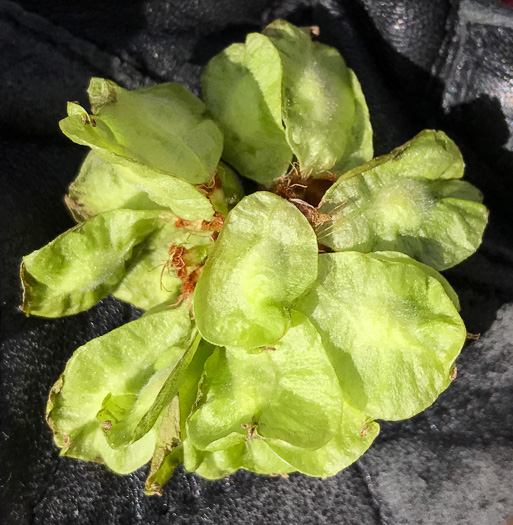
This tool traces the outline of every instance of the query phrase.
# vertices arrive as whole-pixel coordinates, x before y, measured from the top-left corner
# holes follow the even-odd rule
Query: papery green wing
[[[165,484],[172,476],[176,467],[183,461],[183,453],[180,435],[180,418],[179,399],[177,395],[165,409],[164,408],[154,453],[152,459],[149,473],[145,483],[145,495],[162,495],[162,489]]]
[[[178,299],[182,282],[177,276],[175,270],[169,262],[170,258],[169,249],[172,244],[183,246],[187,249],[192,249],[202,253],[205,258],[212,241],[208,232],[200,233],[193,233],[187,229],[174,227],[174,218],[168,218],[162,226],[139,245],[126,270],[125,274],[112,294],[116,298],[130,303],[146,311],[160,304],[173,304]],[[199,252],[198,262],[203,258]]]
[[[320,211],[332,216],[331,220],[324,223],[317,231],[320,242],[336,251],[357,250],[363,252],[390,250],[403,252],[420,261],[440,270],[454,266],[475,252],[481,242],[488,214],[485,206],[481,204],[481,193],[467,182],[447,178],[461,176],[460,171],[463,167],[461,156],[452,142],[441,132],[424,132],[411,142],[390,155],[377,159],[346,174],[327,191],[321,203]]]
[[[75,180],[70,186],[68,195],[66,199],[66,203],[76,221],[81,222],[106,211],[117,209],[125,209],[148,210],[165,208],[152,201],[147,194],[126,180],[115,165],[100,157],[92,150],[86,157]]]
[[[199,344],[196,352],[189,366],[185,372],[183,378],[179,391],[180,409],[181,435],[185,438],[186,434],[186,421],[191,413],[194,405],[200,396],[198,386],[199,382],[203,374],[205,363],[212,354],[216,347],[203,339]]]
[[[23,303],[21,308],[25,313],[47,317],[56,317],[74,314],[88,309],[105,297],[114,290],[125,274],[127,261],[131,258],[134,248],[159,227],[159,211],[115,210],[98,215],[66,232],[44,247],[23,258],[21,269],[21,276],[24,289]]]
[[[86,157],[75,182],[71,184],[66,202],[76,220],[81,221],[103,212],[121,208],[141,210],[166,209],[187,220],[209,220],[213,215],[212,206],[206,197],[192,185],[180,179],[166,175],[141,165],[122,166],[105,160],[92,151]]]
[[[347,403],[343,402],[342,417],[336,433],[330,441],[317,449],[306,449],[294,446],[286,442],[278,440],[255,438],[251,439],[238,433],[234,438],[225,439],[226,448],[222,448],[222,443],[218,443],[219,449],[209,452],[196,449],[190,439],[186,439],[183,445],[185,468],[209,479],[219,479],[229,475],[241,468],[261,474],[278,475],[299,471],[310,476],[323,477],[335,475],[358,459],[370,446],[379,432],[379,425]]]
[[[102,409],[96,416],[102,423],[102,428],[110,446],[114,448],[124,448],[141,439],[153,426],[164,409],[178,393],[183,376],[193,357],[201,338],[190,324],[188,333],[184,332],[182,340],[163,354],[160,359],[166,362],[165,366],[157,371],[141,392],[137,399],[132,398],[120,411],[115,398],[106,397],[102,405]],[[188,304],[179,308],[180,316],[184,317],[184,310],[190,323]]]
[[[328,167],[328,170],[337,175],[343,174],[352,169],[363,164],[373,158],[374,153],[373,142],[373,132],[368,107],[360,84],[354,72],[350,69],[348,69],[355,105],[355,113],[353,125],[347,145],[344,153],[336,162],[334,167]]]
[[[293,323],[286,336],[271,349],[249,354],[243,349],[217,349],[206,365],[195,412],[187,421],[188,436],[184,446],[185,469],[192,470],[209,479],[219,479],[241,468],[264,474],[281,474],[297,470],[312,476],[327,476],[335,474],[353,462],[365,452],[379,431],[379,425],[344,401],[331,364],[315,329],[307,319],[297,312],[293,312]]]
[[[271,347],[253,354],[239,348],[216,349],[205,365],[205,371],[200,387],[201,396],[197,408],[187,421],[187,436],[197,448],[208,451],[224,450],[226,439],[237,442],[241,435],[255,435],[262,439],[280,440],[302,448],[316,449],[329,441],[337,430],[341,416],[342,396],[337,377],[319,336],[312,324],[302,314],[293,311],[290,328],[282,339]]]
[[[275,370],[274,378],[277,383],[272,394],[267,398],[260,409],[257,421],[257,431],[261,436],[285,441],[306,448],[315,448],[327,442],[336,430],[336,423],[339,419],[342,402],[342,395],[335,372],[317,331],[307,318],[298,312],[291,311],[291,327],[282,339],[273,345],[274,350],[263,350],[269,354]],[[254,357],[263,357],[261,352]],[[242,354],[242,359],[250,359]]]
[[[88,115],[86,111],[75,103],[68,103],[68,117],[60,122],[62,132],[75,142],[89,146],[105,159],[115,163],[131,166],[140,164],[196,184],[207,181],[217,166],[222,150],[222,134],[210,117],[204,103],[184,87],[172,82],[130,92],[108,80],[93,78],[88,89],[93,115]]]
[[[324,170],[331,170],[337,162],[341,169],[347,169],[372,158],[372,134],[367,107],[357,79],[346,66],[337,49],[312,41],[307,32],[283,20],[277,20],[268,26],[263,32],[271,41],[279,52],[283,68],[283,118],[288,142],[299,162],[301,171],[315,173]]]
[[[199,464],[201,460],[199,452],[190,442],[187,438],[187,433],[186,422],[194,406],[198,400],[200,395],[198,385],[204,370],[205,363],[211,355],[216,347],[203,339],[199,345],[191,363],[185,373],[179,390],[180,410],[180,431],[183,444],[183,460],[187,470],[195,470]]]
[[[419,259],[439,270],[447,269],[463,261],[475,252],[481,244],[488,219],[488,210],[480,201],[480,192],[470,184],[464,181],[437,181],[433,183],[437,202],[429,221],[425,226],[425,236],[438,242],[429,243],[429,247],[422,247]],[[476,196],[476,200],[469,200],[472,194]],[[460,195],[466,195],[462,199]]]
[[[276,475],[292,473],[295,469],[278,456],[265,441],[258,439],[247,440],[244,436],[239,436],[236,443],[227,448],[212,452],[201,451],[196,449],[189,439],[184,442],[184,462],[186,470],[193,471],[207,479],[220,479],[229,475],[240,469],[249,470],[259,474]]]
[[[394,149],[391,153],[375,158],[345,174],[342,178],[347,179],[351,178],[357,174],[371,171],[376,172],[383,176],[395,177],[399,176],[413,178],[434,180],[441,179],[445,180],[462,178],[464,173],[464,163],[460,150],[452,140],[442,131],[426,129],[422,131],[409,141]]]
[[[142,165],[118,165],[118,172],[128,181],[142,191],[146,193],[151,200],[163,207],[169,208],[173,213],[182,218],[188,220],[210,220],[214,214],[212,205],[206,196],[200,192],[197,188],[185,181],[157,171]]]
[[[314,281],[317,273],[317,242],[314,232],[305,218],[292,204],[277,196],[267,192],[257,192],[243,199],[230,213],[207,261],[195,290],[194,299],[195,316],[200,332],[205,339],[217,345],[239,346],[249,348],[271,344],[283,336],[289,325],[288,309],[292,302],[305,292]]]
[[[233,44],[209,61],[202,78],[202,84],[206,104],[219,122],[224,135],[224,145],[223,158],[236,168],[240,174],[269,187],[276,178],[286,173],[292,159],[292,152],[286,140],[282,120],[282,68],[279,54],[268,38],[255,32],[247,36],[246,44]]]
[[[351,464],[365,453],[379,433],[380,428],[378,424],[360,411],[354,408],[348,402],[343,402],[341,406],[342,416],[339,421],[339,426],[333,437],[324,445],[314,450],[307,450],[282,441],[274,440],[268,440],[269,447],[280,457],[295,469],[310,476],[323,477],[334,475]]]
[[[464,163],[461,153],[455,143],[442,131],[426,129],[422,131],[411,140],[395,149],[389,154],[373,159],[367,166],[363,166],[355,171],[368,171],[368,165],[383,175],[395,176],[400,175],[409,177],[434,180],[439,179],[458,179],[463,177],[464,171]],[[347,174],[348,178],[352,174]]]
[[[466,335],[465,327],[450,297],[446,294],[442,283],[417,265],[391,260],[391,253],[386,259],[355,252],[344,252],[319,255],[319,272],[317,283],[295,306],[312,320],[319,332],[339,377],[345,399],[356,408],[373,418],[395,420],[408,418],[428,407],[449,384],[452,367],[465,341]]]
[[[47,420],[53,431],[56,444],[62,448],[61,454],[89,461],[103,462],[118,473],[128,473],[138,468],[149,460],[153,453],[159,425],[152,428],[138,441],[122,449],[112,449],[104,434],[104,429],[108,424],[100,422],[97,416],[108,403],[112,416],[111,423],[115,422],[114,416],[121,418],[131,407],[148,399],[148,395],[153,393],[154,385],[161,381],[162,373],[187,345],[191,337],[192,325],[187,307],[174,310],[169,310],[143,317],[92,341],[77,349],[67,364],[63,373],[51,390],[47,408]]]
[[[247,354],[248,360],[244,360],[242,356],[237,359],[237,354],[218,347],[205,364],[204,374],[200,384],[200,392],[201,396],[198,400],[198,408],[189,418],[187,424],[187,436],[198,449],[202,450],[207,449],[211,451],[218,450],[224,447],[224,441],[220,446],[215,443],[229,436],[238,444],[240,436],[247,432],[242,425],[252,424],[253,418],[263,401],[273,392],[276,379],[273,363],[267,354],[259,355],[255,358],[255,354]]]
[[[382,177],[378,174],[369,172],[337,183],[337,187],[328,191],[319,211],[332,215],[331,220],[323,224],[317,231],[320,242],[336,251],[357,250],[363,252],[386,250],[400,251],[439,270],[447,269],[459,263],[474,253],[480,245],[487,222],[488,212],[485,206],[479,202],[458,197],[462,195],[470,196],[475,193],[471,185],[463,181],[434,181],[418,179]],[[454,191],[456,196],[451,196],[450,191]]]
[[[445,277],[433,268],[416,260],[401,252],[387,251],[380,251],[366,254],[368,256],[380,260],[414,265],[432,277],[436,278],[440,282],[443,287],[445,292],[452,301],[457,310],[460,311],[460,302],[457,294]]]

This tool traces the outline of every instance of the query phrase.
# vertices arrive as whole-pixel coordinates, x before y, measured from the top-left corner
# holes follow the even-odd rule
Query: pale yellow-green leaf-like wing
[[[379,425],[344,401],[336,374],[315,328],[302,314],[292,311],[292,327],[282,339],[272,347],[256,353],[248,353],[243,349],[217,349],[207,362],[195,410],[187,423],[187,438],[184,444],[184,459],[186,467],[210,479],[217,479],[241,468],[264,474],[282,474],[296,470],[312,476],[327,476],[335,474],[353,462],[365,452],[379,431]]]
[[[159,424],[152,427],[137,441],[121,449],[112,449],[105,435],[105,430],[120,420],[137,404],[154,402],[153,393],[162,383],[166,370],[180,352],[184,352],[191,338],[192,324],[188,310],[185,306],[179,309],[165,311],[143,317],[91,341],[75,351],[61,376],[51,390],[47,408],[47,420],[54,433],[55,442],[61,449],[61,455],[103,463],[118,473],[129,473],[149,461],[154,451]],[[97,416],[105,415],[106,406],[110,412],[110,421]]]
[[[368,111],[361,88],[355,75],[345,64],[344,60],[336,49],[312,40],[308,32],[282,20],[276,20],[262,32],[268,37],[279,52],[283,70],[283,118],[288,142],[297,159],[302,172],[315,174],[324,170],[336,169],[345,171],[372,158],[372,132]]]
[[[66,202],[75,219],[80,222],[100,213],[120,208],[142,210],[161,209],[170,210],[178,216],[187,220],[209,220],[213,215],[213,208],[205,195],[192,185],[185,181],[151,169],[146,166],[136,164],[124,166],[107,161],[92,150],[86,158],[75,181],[71,184]]]
[[[180,416],[179,399],[177,395],[164,410],[160,424],[158,436],[148,476],[145,482],[145,495],[162,495],[162,489],[165,484],[172,476],[176,468],[183,460],[183,449],[180,434]]]
[[[257,33],[253,33],[247,36],[245,44],[233,44],[211,60],[207,66],[202,78],[203,91],[207,106],[219,122],[224,135],[224,145],[223,158],[236,168],[242,175],[269,187],[275,179],[285,174],[292,159],[292,152],[287,142],[282,121],[282,68],[279,53],[267,37]]]
[[[185,422],[191,411],[198,397],[198,383],[203,372],[204,365],[214,348],[213,346],[202,339],[189,365],[183,375],[178,394],[164,410],[158,438],[148,477],[145,486],[147,495],[161,494],[164,485],[171,477],[178,464],[184,462],[187,455],[189,463],[192,456],[195,464],[199,465],[198,452],[192,446],[187,446]]]
[[[110,446],[114,448],[124,448],[139,440],[152,428],[164,409],[168,405],[178,392],[184,374],[192,359],[201,338],[196,332],[191,325],[181,341],[162,355],[161,359],[166,361],[166,366],[158,370],[146,385],[137,398],[132,398],[120,411],[115,396],[105,398],[101,410],[96,417],[102,422],[102,428]],[[187,304],[179,309],[180,315],[184,318],[184,309],[189,316]]]
[[[129,167],[143,165],[168,175],[178,177],[193,184],[199,184],[207,181],[215,170],[221,155],[223,139],[220,131],[209,115],[205,104],[180,84],[168,83],[134,91],[127,91],[109,80],[93,78],[88,89],[93,115],[89,114],[76,103],[68,103],[68,117],[60,122],[62,132],[76,143],[89,146],[106,160]]]
[[[481,193],[469,183],[459,180],[463,172],[463,162],[458,149],[444,133],[426,130],[408,143],[389,154],[374,160],[347,173],[326,192],[321,203],[320,211],[333,217],[317,229],[319,241],[335,251],[357,250],[363,252],[386,250],[400,251],[439,270],[454,266],[474,253],[480,244],[487,221],[488,211],[481,201]]]
[[[234,433],[245,434],[253,431],[263,438],[284,441],[303,448],[316,449],[329,441],[337,429],[341,414],[342,396],[338,380],[318,333],[311,323],[302,314],[293,311],[290,328],[282,339],[271,347],[252,353],[237,348],[217,349],[207,362],[201,388],[202,400],[198,408],[189,419],[187,434],[197,448],[209,451],[219,449],[218,441]]]
[[[247,440],[244,436],[238,434],[235,443],[225,449],[218,450],[214,452],[207,452],[196,449],[188,438],[184,443],[184,463],[186,470],[193,471],[205,478],[213,480],[224,478],[240,469],[249,470],[258,474],[275,475],[285,475],[296,470],[296,469],[284,461],[265,441],[258,439]]]
[[[465,327],[452,300],[446,293],[442,283],[419,265],[406,263],[388,253],[383,257],[355,252],[320,254],[318,282],[295,306],[313,322],[320,334],[339,377],[345,399],[352,405],[374,419],[397,420],[411,417],[431,405],[450,383],[454,363],[466,339]]]
[[[24,289],[22,311],[28,314],[46,317],[57,317],[74,314],[88,309],[105,297],[115,289],[125,274],[127,263],[132,256],[134,249],[159,227],[159,211],[114,210],[96,216],[64,233],[42,248],[24,257],[21,266],[21,276]]]
[[[401,252],[387,251],[381,251],[377,252],[372,252],[367,254],[367,256],[380,260],[395,262],[414,265],[432,277],[436,278],[440,282],[443,287],[445,292],[452,301],[457,310],[460,311],[460,302],[457,294],[445,277],[433,268],[416,260]]]
[[[345,401],[342,402],[341,407],[342,413],[337,430],[334,435],[325,445],[313,450],[300,448],[289,443],[269,440],[269,446],[277,455],[289,464],[296,470],[310,476],[321,477],[333,476],[353,463],[365,453],[379,433],[380,428],[378,423]]]
[[[292,204],[277,196],[267,192],[257,192],[245,198],[231,211],[204,267],[194,294],[194,310],[198,328],[205,339],[217,345],[236,346],[250,348],[274,343],[284,335],[289,325],[289,306],[314,282],[317,272],[317,244],[314,232],[305,218]]]

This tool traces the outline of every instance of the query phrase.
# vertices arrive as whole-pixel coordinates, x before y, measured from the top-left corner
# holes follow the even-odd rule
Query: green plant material
[[[200,344],[192,362],[185,375],[180,388],[180,410],[183,459],[186,470],[193,471],[208,479],[219,479],[228,475],[241,468],[246,468],[258,473],[286,473],[295,470],[282,460],[262,441],[256,440],[248,441],[241,435],[239,444],[231,448],[214,452],[208,452],[197,449],[187,437],[187,427],[186,422],[201,395],[198,389],[198,385],[204,370],[205,363],[217,347],[203,340]]]
[[[109,444],[113,448],[123,448],[141,439],[153,426],[164,409],[178,392],[184,373],[191,361],[201,338],[196,335],[196,331],[191,329],[177,345],[169,349],[162,357],[168,364],[163,368],[157,371],[138,396],[106,396],[102,405],[102,409],[98,412],[97,419],[101,421],[103,430]],[[190,321],[188,313],[186,318]]]
[[[180,434],[184,442],[187,433],[186,424],[186,420],[190,415],[197,400],[199,395],[198,389],[198,385],[204,370],[205,363],[212,354],[216,347],[210,343],[202,339],[190,364],[185,373],[179,390],[180,412]]]
[[[212,240],[208,232],[197,232],[183,228],[175,228],[175,217],[168,217],[163,225],[138,246],[126,269],[126,273],[120,281],[118,286],[112,291],[112,295],[118,299],[128,302],[144,310],[148,310],[162,304],[174,304],[180,296],[182,283],[171,263],[172,256],[169,252],[173,245],[181,246],[190,251],[195,258],[194,263],[200,263],[207,255],[212,245]]]
[[[401,252],[387,251],[381,251],[379,252],[372,252],[367,254],[368,256],[379,260],[409,264],[417,267],[430,276],[438,280],[441,284],[446,294],[450,298],[459,313],[461,308],[459,298],[455,291],[444,276],[431,267],[416,260]]]
[[[228,448],[211,452],[197,450],[188,438],[184,443],[184,463],[187,470],[194,471],[204,478],[213,480],[225,477],[240,469],[249,470],[258,474],[285,475],[296,470],[277,455],[265,441],[258,439],[247,440],[243,435],[237,434],[234,438],[234,444]]]
[[[224,135],[224,144],[223,157],[243,175],[269,187],[273,180],[286,172],[292,159],[292,152],[287,143],[282,122],[282,70],[279,54],[267,37],[253,32],[247,38],[245,44],[233,44],[211,60],[207,66],[202,78],[202,84],[206,104],[219,122]]]
[[[190,413],[198,395],[198,383],[203,371],[205,362],[214,350],[214,346],[202,339],[189,365],[183,375],[179,390],[179,394],[165,410],[159,432],[159,436],[151,464],[150,472],[145,485],[147,495],[161,494],[162,487],[169,480],[177,466],[184,461],[184,442],[186,434],[185,422]]]
[[[206,197],[192,185],[180,179],[166,175],[141,165],[124,166],[107,161],[92,151],[87,156],[76,179],[70,187],[69,194],[66,198],[66,204],[77,221],[85,220],[100,213],[120,208],[142,210],[161,209],[170,210],[177,215],[188,220],[209,220],[214,215],[212,205]]]
[[[203,102],[184,87],[177,84],[169,83],[130,92],[118,86],[114,82],[98,78],[92,78],[88,91],[92,112],[92,116],[76,103],[68,103],[68,117],[60,122],[61,131],[73,141],[90,147],[106,160],[131,168],[143,165],[165,174],[180,178],[193,184],[199,184],[207,182],[216,168],[222,152],[222,135],[217,126],[211,119]]]
[[[176,467],[183,462],[183,456],[182,445],[180,437],[180,416],[179,399],[177,395],[164,410],[159,430],[159,434],[150,467],[150,471],[145,483],[145,495],[162,495],[162,489],[165,484],[171,477]]]
[[[292,326],[285,336],[271,348],[248,354],[246,350],[233,348],[217,349],[206,365],[196,410],[189,420],[184,459],[187,467],[191,467],[205,477],[215,479],[242,468],[265,474],[281,474],[297,470],[313,476],[326,476],[334,474],[357,459],[370,445],[380,428],[365,415],[344,402],[336,374],[315,328],[302,314],[292,311]]]
[[[156,171],[144,166],[139,166],[135,169],[130,166],[118,166],[118,170],[122,173],[126,180],[137,186],[140,190],[148,194],[149,198],[159,205],[170,209],[173,213],[182,218],[188,220],[209,220],[214,216],[214,211],[212,205],[206,197],[192,185],[182,180]]]
[[[441,270],[451,267],[469,257],[480,245],[488,215],[487,209],[481,204],[482,194],[469,183],[458,180],[463,174],[463,160],[457,147],[444,133],[426,130],[409,142],[395,150],[390,154],[376,159],[347,173],[325,193],[319,211],[331,215],[332,219],[324,223],[317,231],[320,242],[336,251],[355,250],[363,252],[390,250],[403,252],[420,261]]]
[[[390,154],[372,160],[372,130],[360,83],[336,50],[312,40],[309,31],[277,19],[260,34],[249,34],[244,44],[234,44],[211,60],[202,79],[206,101],[224,134],[223,163],[220,159],[223,139],[205,104],[184,88],[172,83],[129,92],[107,80],[92,79],[89,89],[92,114],[72,102],[60,127],[73,141],[92,147],[65,201],[79,225],[23,259],[21,273],[24,289],[23,312],[49,317],[74,314],[92,306],[109,293],[146,311],[141,318],[79,347],[50,392],[46,416],[62,455],[103,463],[120,474],[134,471],[152,458],[144,492],[158,495],[179,464],[207,479],[219,479],[241,469],[269,475],[284,475],[296,471],[319,478],[334,475],[358,459],[369,448],[381,428],[375,419],[396,420],[412,417],[433,403],[455,377],[455,361],[467,337],[456,292],[437,270],[451,267],[472,254],[479,246],[488,215],[478,190],[463,180],[463,160],[457,146],[442,132],[426,130]],[[246,197],[234,169],[276,192],[259,191]]]
[[[339,53],[333,48],[312,41],[308,33],[282,20],[278,20],[266,28],[262,34],[254,33],[247,36],[245,44],[233,44],[209,62],[202,79],[206,103],[219,122],[225,136],[225,146],[223,157],[243,175],[269,187],[279,177],[286,173],[294,156],[298,159],[300,171],[314,176],[336,166],[337,172],[343,172],[372,158],[372,130],[365,100],[356,76],[348,69]]]
[[[242,434],[256,433],[263,438],[285,441],[303,448],[316,449],[329,441],[336,431],[341,415],[342,396],[336,375],[316,330],[303,315],[292,311],[291,326],[284,337],[272,347],[264,348],[255,353],[249,353],[244,349],[237,348],[217,349],[207,362],[200,390],[202,398],[197,409],[189,419],[187,434],[197,448],[214,452],[217,448],[217,441],[234,433]]]
[[[220,162],[216,174],[220,184],[218,184],[216,179],[209,184],[214,187],[211,190],[207,183],[206,189],[209,194],[209,198],[216,210],[224,216],[244,197],[244,191],[241,183],[238,177],[232,168],[224,162]]]
[[[55,442],[61,449],[61,454],[89,461],[102,462],[117,473],[129,473],[146,463],[153,454],[158,431],[158,424],[147,428],[147,433],[137,441],[123,448],[112,448],[105,436],[105,429],[110,425],[104,420],[103,425],[98,418],[108,402],[111,412],[111,423],[115,423],[117,418],[123,419],[131,407],[151,403],[155,400],[150,394],[155,391],[155,384],[162,384],[162,377],[181,351],[183,355],[191,338],[193,328],[187,306],[178,309],[165,311],[143,317],[93,340],[76,350],[67,364],[63,373],[51,390],[47,408],[47,420],[54,433]]]
[[[206,340],[221,346],[238,346],[249,348],[272,344],[284,335],[290,323],[288,309],[292,302],[305,292],[314,281],[317,273],[317,244],[314,232],[305,218],[292,204],[268,192],[257,192],[243,199],[230,213],[205,265],[194,294],[194,311],[199,331]]]
[[[126,264],[130,259],[134,248],[148,237],[157,227],[160,211],[113,210],[99,215],[69,230],[44,247],[23,258],[20,273],[24,289],[23,302],[20,308],[24,313],[47,317],[57,317],[74,314],[88,309],[105,297],[114,290],[125,274]]]
[[[450,297],[446,294],[442,283],[416,264],[405,264],[399,255],[395,261],[389,252],[384,256],[351,252],[319,255],[319,273],[316,285],[295,306],[309,317],[319,331],[339,377],[345,399],[356,408],[375,419],[396,420],[408,418],[427,408],[450,383],[453,365],[466,339],[465,327]]]
[[[66,198],[66,203],[75,220],[80,223],[101,213],[117,209],[133,209],[138,210],[167,209],[152,201],[147,194],[125,179],[117,166],[100,157],[92,150],[86,157],[74,182],[70,185],[69,192]]]
[[[325,477],[334,475],[355,462],[359,457],[365,453],[379,433],[379,424],[344,400],[341,406],[342,415],[337,430],[331,440],[318,449],[304,449],[285,442],[275,441],[269,445],[280,457],[293,467],[293,469],[308,475],[318,477]]]
[[[373,153],[372,132],[367,106],[357,78],[347,66],[337,50],[312,40],[308,32],[282,20],[276,20],[263,31],[279,52],[283,71],[283,118],[288,143],[299,163],[300,171],[316,173],[331,169],[335,166],[335,171],[344,172],[372,158]]]

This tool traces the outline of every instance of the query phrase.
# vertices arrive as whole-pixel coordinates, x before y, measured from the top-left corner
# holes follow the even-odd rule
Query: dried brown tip
[[[333,185],[336,180],[336,176],[332,175],[334,176],[320,177],[309,180],[304,196],[304,200],[314,206],[318,206],[327,190]]]
[[[298,198],[302,198],[307,186],[307,182],[309,178],[309,174],[301,173],[298,162],[292,162],[290,170],[284,175],[278,178],[272,188],[273,193],[287,200]]]
[[[193,231],[220,231],[224,223],[224,216],[220,212],[216,211],[214,217],[211,221],[202,220],[198,220],[192,221],[183,219],[179,217],[175,220],[174,225],[175,228],[188,228]]]
[[[298,209],[305,217],[308,221],[314,230],[332,218],[331,215],[326,214],[319,211],[318,208],[300,199],[290,199],[290,202],[295,205]]]
[[[217,232],[221,230],[224,224],[224,216],[220,212],[216,211],[214,217],[211,221],[202,221],[201,226],[201,231],[217,231]]]
[[[179,306],[185,299],[193,294],[201,272],[202,270],[202,265],[201,265],[188,274],[181,287],[181,293],[177,300],[171,307],[175,308]]]
[[[333,250],[327,246],[320,243],[318,243],[318,252],[319,254],[324,253],[333,253]]]
[[[247,440],[251,440],[255,438],[256,431],[257,423],[251,423],[253,424],[245,423],[247,424],[242,424],[241,427],[248,430],[248,434],[246,438]]]
[[[184,247],[174,243],[170,245],[168,252],[168,259],[162,266],[160,277],[160,290],[166,289],[163,282],[164,273],[166,272],[171,275],[171,268],[174,268],[177,277],[184,283],[188,277],[187,272],[187,268],[183,258],[187,251]]]
[[[208,197],[210,195],[217,189],[222,189],[222,181],[215,171],[214,175],[209,182],[203,184],[197,185],[197,189]]]

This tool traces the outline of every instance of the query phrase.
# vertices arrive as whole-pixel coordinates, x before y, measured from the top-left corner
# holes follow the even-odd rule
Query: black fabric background
[[[329,524],[504,524],[513,511],[513,247],[512,233],[513,157],[513,10],[493,0],[291,0],[95,1],[0,1],[0,234],[2,273],[1,300],[0,485],[0,522],[10,524],[129,524],[138,522],[148,524]],[[427,127],[445,130],[461,146],[467,165],[467,178],[482,190],[492,215],[480,252],[445,274],[459,293],[468,330],[482,334],[480,339],[467,345],[458,361],[458,378],[430,409],[409,421],[383,424],[381,434],[361,461],[326,481],[293,474],[289,479],[263,478],[243,471],[219,482],[209,482],[178,469],[161,498],[141,495],[147,468],[124,478],[101,466],[59,457],[43,418],[47,393],[76,347],[138,316],[134,309],[109,298],[88,312],[58,321],[24,317],[17,309],[21,296],[17,274],[20,257],[43,245],[73,224],[61,199],[86,152],[60,135],[58,124],[68,99],[84,102],[90,76],[105,76],[130,89],[164,81],[179,81],[198,93],[201,70],[212,55],[279,16],[301,25],[320,25],[321,40],[338,48],[359,77],[370,108],[377,154],[385,153]]]

